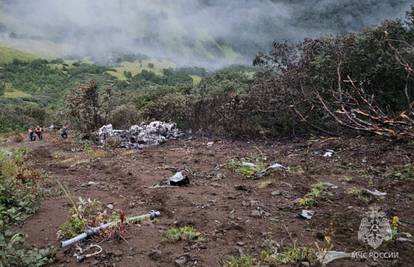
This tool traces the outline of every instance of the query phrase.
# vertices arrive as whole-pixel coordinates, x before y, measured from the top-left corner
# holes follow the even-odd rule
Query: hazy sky
[[[7,33],[14,32],[21,38],[43,39],[68,45],[71,49],[65,49],[62,53],[80,56],[89,56],[102,61],[110,57],[114,52],[125,53],[144,53],[153,56],[166,57],[183,64],[223,63],[234,61],[250,62],[256,51],[270,48],[272,40],[279,39],[298,40],[304,37],[343,31],[356,30],[368,25],[376,24],[386,18],[402,17],[411,2],[406,0],[251,0],[0,0],[2,14],[0,22]],[[230,49],[222,48],[230,46],[243,56],[238,58]]]

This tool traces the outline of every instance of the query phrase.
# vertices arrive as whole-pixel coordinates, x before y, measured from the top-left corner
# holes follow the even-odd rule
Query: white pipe
[[[66,247],[74,244],[85,239],[90,236],[92,236],[96,234],[100,231],[104,229],[109,228],[119,223],[119,219],[118,221],[106,223],[96,227],[85,230],[85,232],[74,237],[68,240],[62,241],[61,244],[61,248]],[[160,216],[160,212],[158,211],[152,211],[149,213],[144,215],[132,217],[126,219],[126,223],[135,223],[140,222],[147,219],[153,219]]]

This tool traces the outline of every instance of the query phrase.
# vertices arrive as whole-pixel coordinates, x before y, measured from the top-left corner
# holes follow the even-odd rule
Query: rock
[[[221,187],[221,184],[214,182],[210,184],[211,186],[216,187]]]
[[[270,193],[272,194],[270,195],[274,196],[278,196],[282,194],[281,191],[277,190]]]
[[[149,258],[150,258],[155,261],[159,260],[160,258],[161,260],[162,252],[159,250],[153,250],[149,253],[148,254]]]
[[[208,142],[207,145],[207,147],[212,147],[214,144],[214,142]]]
[[[258,210],[254,210],[252,211],[250,216],[252,217],[259,218],[261,217],[261,212]]]
[[[189,256],[187,255],[183,255],[179,257],[175,260],[176,265],[179,266],[183,266],[188,262],[189,258]]]
[[[124,253],[120,250],[114,250],[113,249],[112,254],[117,257],[121,257]]]
[[[267,181],[262,181],[258,183],[257,187],[260,189],[264,189],[269,187],[274,184],[273,183],[273,182],[269,180],[265,180]]]
[[[336,189],[339,187],[334,184],[329,182],[323,182],[323,184],[322,182],[323,186],[327,187],[329,189]]]
[[[250,191],[248,187],[244,185],[238,185],[234,187],[236,190],[241,191],[248,191],[246,192]]]
[[[113,208],[114,210],[114,205],[113,204],[109,204],[108,203],[107,208],[112,210]]]
[[[244,246],[245,244],[246,243],[240,241],[236,243],[238,246]]]

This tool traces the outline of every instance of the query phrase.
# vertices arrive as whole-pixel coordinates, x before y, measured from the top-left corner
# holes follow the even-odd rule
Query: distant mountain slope
[[[93,0],[86,1],[82,0],[61,1],[49,0],[26,1],[22,0],[0,0],[0,33],[0,40],[26,50],[31,48],[40,51],[46,50],[56,56],[62,55],[66,56],[91,57],[100,62],[107,62],[116,53],[132,54],[137,53],[166,58],[179,64],[202,65],[218,65],[233,63],[250,62],[258,50],[268,50],[273,40],[298,40],[308,37],[359,30],[364,27],[377,24],[387,18],[402,18],[412,2],[411,0],[228,0]],[[42,42],[49,48],[42,50]],[[34,43],[29,47],[24,46],[29,42]]]
[[[30,61],[37,58],[35,55],[24,52],[21,51],[13,48],[4,47],[0,47],[0,65],[2,64],[6,64],[11,62],[15,59],[18,59],[24,61]]]

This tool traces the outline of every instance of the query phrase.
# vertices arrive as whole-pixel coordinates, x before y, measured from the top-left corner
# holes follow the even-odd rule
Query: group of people
[[[37,141],[43,140],[43,129],[39,126],[37,126],[37,127],[33,129],[31,128],[28,129],[29,141],[34,141],[39,140]],[[67,139],[68,137],[68,127],[69,126],[65,125],[60,129],[60,135],[62,139]]]
[[[37,126],[37,127],[33,129],[31,128],[28,129],[29,137],[29,139],[30,141],[43,140],[43,129],[39,126]]]

